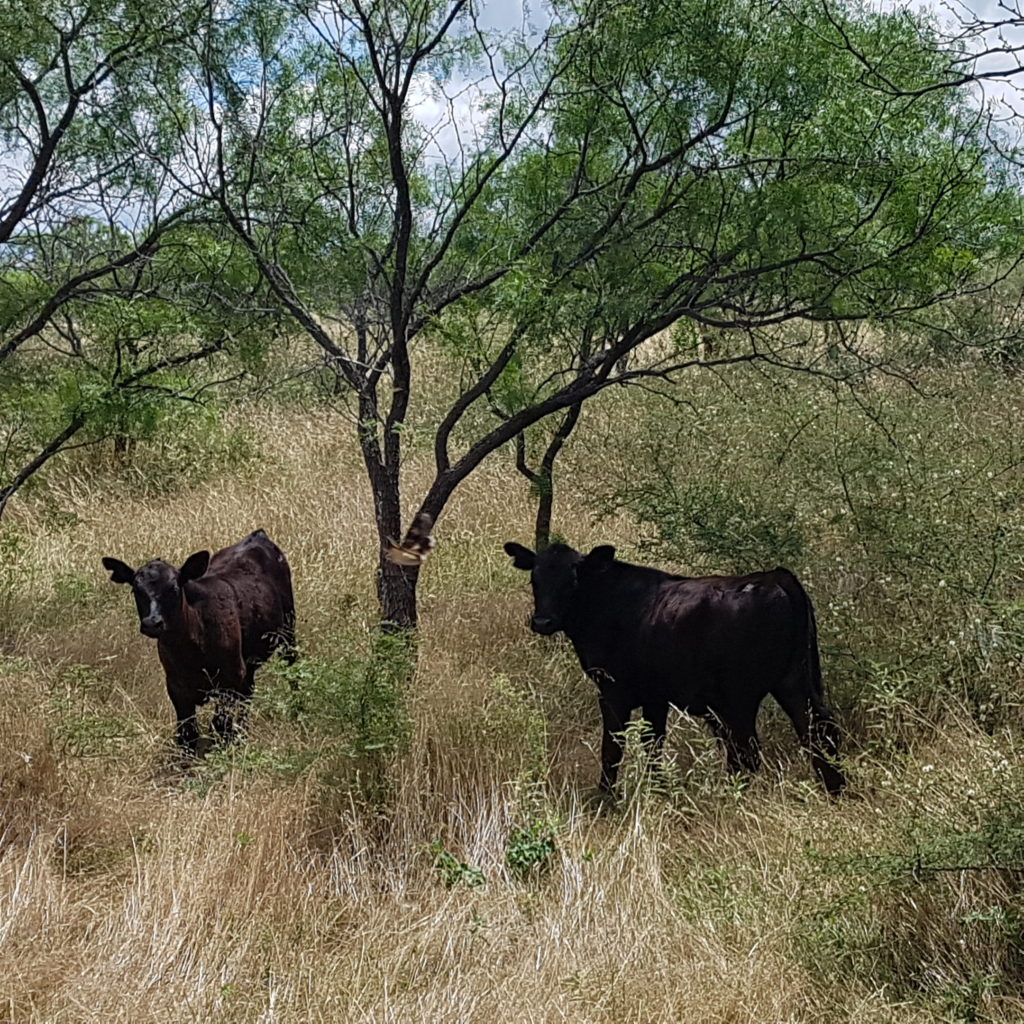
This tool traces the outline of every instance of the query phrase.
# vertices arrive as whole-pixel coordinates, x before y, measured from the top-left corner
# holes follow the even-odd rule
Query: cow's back
[[[243,658],[248,662],[264,661],[269,657],[294,615],[294,603],[290,568],[284,554],[263,530],[257,530],[241,541],[217,552],[212,557],[208,571],[197,583],[204,587],[203,602],[206,606],[208,616],[222,616],[224,607],[230,604],[237,619]]]
[[[796,606],[787,583],[791,576],[785,569],[739,577],[685,578],[616,562],[616,572],[593,589],[586,599],[586,625],[570,636],[587,671],[597,669],[614,679],[616,688],[631,693],[639,704],[649,699],[663,699],[699,710],[740,684],[746,693],[766,694],[791,667],[806,633],[806,609]]]
[[[283,553],[263,530],[257,530],[239,542],[216,552],[211,558],[208,574],[237,576],[244,575],[257,575],[274,585],[291,589],[291,575],[289,566]]]
[[[674,581],[666,586],[658,610],[659,630],[668,640],[666,646],[673,661],[688,671],[720,677],[762,678],[766,692],[776,676],[785,672],[793,662],[797,645],[805,635],[806,612],[802,606],[797,606],[777,570],[740,577],[714,577]]]

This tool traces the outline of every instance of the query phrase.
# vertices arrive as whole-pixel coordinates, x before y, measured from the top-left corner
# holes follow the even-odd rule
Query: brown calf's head
[[[579,609],[581,585],[604,570],[614,559],[615,549],[608,545],[597,546],[585,556],[568,545],[555,543],[538,554],[515,542],[507,542],[504,547],[515,567],[530,572],[535,605],[529,628],[540,635],[551,635],[565,628],[568,616]]]
[[[148,637],[157,638],[173,627],[181,612],[182,589],[188,581],[200,578],[207,570],[210,559],[209,551],[200,551],[190,556],[179,570],[160,559],[154,560],[135,570],[122,561],[109,557],[102,558],[103,565],[110,573],[112,582],[131,585],[140,620],[140,631]]]

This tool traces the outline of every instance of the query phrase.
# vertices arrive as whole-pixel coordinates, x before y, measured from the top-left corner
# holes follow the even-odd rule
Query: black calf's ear
[[[516,568],[523,570],[532,570],[536,560],[536,556],[534,552],[520,544],[513,542],[507,542],[504,546],[504,551],[513,559],[513,563]]]
[[[601,545],[593,548],[585,558],[585,563],[588,568],[593,568],[599,570],[606,568],[613,562],[616,550],[614,546],[610,545]]]
[[[119,584],[132,583],[135,575],[135,570],[122,561],[109,557],[102,557],[102,565],[111,573],[111,581]]]
[[[210,559],[210,555],[209,551],[201,551],[193,554],[186,560],[179,571],[181,582],[185,582],[197,579],[204,575],[209,565]]]

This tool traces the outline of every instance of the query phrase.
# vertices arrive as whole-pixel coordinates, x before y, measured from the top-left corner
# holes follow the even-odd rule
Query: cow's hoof
[[[610,809],[618,805],[619,799],[615,791],[604,787],[599,786],[588,790],[583,795],[583,801],[586,806],[597,810]]]
[[[214,747],[215,743],[213,739],[207,736],[200,736],[197,740],[191,754],[194,759],[199,760],[205,758],[211,751]]]

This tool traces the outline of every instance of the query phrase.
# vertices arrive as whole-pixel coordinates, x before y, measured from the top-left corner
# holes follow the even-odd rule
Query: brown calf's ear
[[[210,559],[210,555],[209,551],[200,551],[191,555],[184,563],[179,571],[180,578],[182,583],[192,580],[196,580],[205,574],[209,565]]]
[[[135,575],[135,570],[122,561],[115,558],[107,557],[102,557],[102,565],[111,573],[111,581],[119,584],[132,583]]]
[[[504,550],[513,560],[514,567],[523,570],[532,570],[535,564],[536,556],[534,552],[520,544],[513,542],[508,542],[504,544]]]
[[[585,558],[585,563],[588,568],[596,569],[600,571],[610,566],[614,559],[616,551],[615,547],[611,545],[601,545],[593,548]]]

